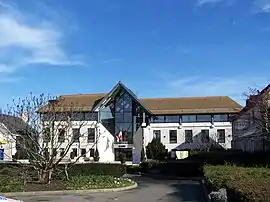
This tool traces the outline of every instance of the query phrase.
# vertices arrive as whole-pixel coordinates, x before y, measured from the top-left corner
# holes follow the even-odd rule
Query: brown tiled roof
[[[63,95],[59,96],[57,100],[60,102],[55,103],[55,105],[49,103],[42,108],[37,111],[40,112],[47,112],[52,110],[61,112],[64,111],[89,111],[107,94],[103,93],[99,93],[101,94],[81,94],[67,95]]]
[[[175,98],[147,98],[139,99],[142,104],[155,114],[179,114],[212,113],[237,113],[243,108],[239,104],[227,96],[213,96],[211,97],[197,97]],[[59,97],[60,102],[56,105],[61,107],[61,111],[76,110],[88,111],[92,109],[106,94],[80,94],[76,95],[63,95]],[[42,109],[38,111],[42,112],[48,110],[48,104]]]
[[[236,102],[227,96],[210,96],[208,97],[193,97],[171,98],[150,98],[140,99],[141,102],[147,107],[155,114],[181,114],[214,113],[236,113],[240,111],[242,107]]]

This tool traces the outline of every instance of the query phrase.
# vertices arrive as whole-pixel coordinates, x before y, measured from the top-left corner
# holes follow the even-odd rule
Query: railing
[[[117,138],[115,138],[114,144],[133,144],[133,138],[131,139],[124,139],[120,141],[117,140]]]

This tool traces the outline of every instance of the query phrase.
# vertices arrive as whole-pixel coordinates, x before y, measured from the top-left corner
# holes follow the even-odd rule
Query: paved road
[[[16,197],[25,202],[111,202],[115,201],[120,202],[168,202],[206,202],[199,182],[195,181],[183,180],[160,180],[136,176],[138,177],[133,177],[138,183],[139,186],[135,189],[130,190],[122,192],[98,193],[87,194],[81,195],[52,195],[42,196],[20,197]]]

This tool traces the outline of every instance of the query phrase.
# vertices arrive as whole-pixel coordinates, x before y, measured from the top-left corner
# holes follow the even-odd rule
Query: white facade
[[[145,129],[145,136],[144,140],[145,140],[144,144],[146,145],[153,140],[154,132],[156,130],[160,130],[161,134],[161,141],[170,152],[173,149],[183,150],[188,149],[198,149],[202,146],[209,146],[217,144],[221,146],[225,149],[231,148],[232,132],[232,127],[230,122],[215,122],[213,125],[209,122],[196,122],[192,123],[181,123],[183,124],[175,123],[152,123]],[[214,140],[208,144],[201,142],[200,136],[201,130],[209,130],[209,134],[210,140]],[[193,139],[193,143],[186,143],[185,138],[185,130],[192,130]],[[170,141],[170,130],[177,130],[177,143],[171,143]],[[218,144],[218,130],[224,130],[225,134],[224,142]]]
[[[115,142],[115,138],[102,124],[95,121],[84,121],[83,123],[78,121],[72,121],[72,126],[68,127],[65,132],[65,141],[60,143],[58,141],[58,137],[57,135],[53,144],[49,143],[44,147],[48,148],[51,153],[53,148],[57,148],[57,153],[58,151],[57,157],[59,157],[61,149],[66,149],[71,141],[73,136],[72,130],[77,128],[80,129],[80,133],[79,142],[75,142],[71,145],[69,150],[66,155],[63,159],[63,161],[69,160],[74,162],[79,156],[79,162],[85,162],[85,157],[90,159],[90,161],[93,161],[93,156],[90,151],[91,149],[94,150],[97,148],[99,152],[99,158],[100,156],[99,162],[115,162],[115,155],[114,148],[130,148],[139,155],[141,151],[142,147],[142,128],[139,129],[134,136],[133,143],[132,145],[124,144],[119,144]],[[88,142],[88,131],[89,127],[95,129],[95,142]],[[75,149],[77,150],[77,154],[74,159],[70,159],[70,153]],[[86,153],[84,157],[81,154],[82,149],[86,149]],[[59,129],[62,127],[57,127],[57,125],[62,123],[55,122],[56,128]],[[46,126],[46,121],[44,125]],[[57,134],[57,132],[54,133]]]
[[[12,160],[12,156],[15,155],[16,151],[16,142],[15,138],[17,134],[13,134],[8,130],[4,124],[0,123],[0,149],[4,149],[4,160],[6,161],[10,161]]]
[[[122,144],[116,143],[114,137],[102,124],[95,121],[88,121],[81,126],[80,131],[81,135],[78,143],[73,143],[64,159],[70,159],[70,153],[73,149],[77,149],[77,156],[81,156],[81,150],[84,149],[87,151],[86,156],[88,158],[93,159],[93,156],[90,156],[90,149],[98,149],[100,158],[99,162],[115,162],[115,153],[114,148],[128,148],[132,149],[132,153],[140,158],[142,147],[143,145],[146,146],[151,142],[154,136],[154,131],[159,130],[161,135],[160,137],[161,141],[170,152],[173,149],[185,150],[190,149],[196,149],[201,148],[202,144],[199,137],[201,130],[209,130],[209,134],[211,143],[209,144],[217,144],[226,149],[231,148],[232,132],[231,122],[215,122],[212,125],[210,122],[200,123],[185,123],[181,124],[177,123],[152,123],[148,126],[139,128],[136,133],[133,137],[133,144]],[[71,141],[72,135],[72,129],[78,128],[78,126],[82,125],[80,122],[74,121],[71,128],[66,132],[66,139],[64,143],[61,143],[60,147],[57,145],[58,148],[66,148],[69,141]],[[96,134],[96,143],[89,143],[87,139],[88,137],[88,128],[95,128]],[[193,136],[193,143],[185,143],[185,130],[192,130]],[[171,143],[170,141],[170,130],[177,130],[177,143]],[[225,134],[224,143],[218,143],[218,138],[217,131],[220,130],[224,130]],[[79,162],[84,162],[84,157],[81,157]],[[142,142],[144,138],[144,144]]]

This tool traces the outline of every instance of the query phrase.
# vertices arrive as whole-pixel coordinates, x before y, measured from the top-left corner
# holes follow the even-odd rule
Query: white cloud
[[[206,4],[213,4],[220,3],[225,0],[198,0],[197,2],[197,6],[202,6]]]
[[[263,12],[270,13],[270,0],[255,0],[254,2],[255,8],[255,12]]]
[[[37,16],[31,16],[26,13],[21,12],[16,6],[7,4],[0,0],[0,73],[12,73],[17,69],[28,65],[35,64],[60,65],[81,65],[83,63],[67,53],[67,51],[63,48],[64,36],[58,26],[52,22],[48,22],[41,19]],[[33,21],[39,21],[39,24],[34,24]]]
[[[269,77],[256,77],[252,76],[252,77],[245,75],[237,77],[225,77],[227,78],[220,77],[216,78],[206,77],[197,76],[174,80],[168,83],[169,88],[173,96],[229,96],[239,102],[243,104],[245,98],[242,94],[248,92],[250,88],[262,89],[270,83]]]

